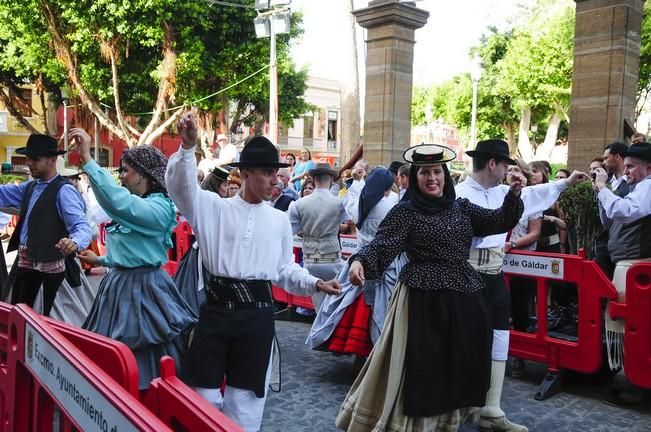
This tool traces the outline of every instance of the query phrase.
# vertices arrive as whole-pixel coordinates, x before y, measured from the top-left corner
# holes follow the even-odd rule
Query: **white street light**
[[[68,106],[67,104],[70,97],[70,90],[66,84],[60,88],[64,111],[63,113],[64,129],[63,133],[64,135],[64,149],[66,152],[64,157],[67,162],[68,160],[68,151],[67,153],[68,147],[68,118],[67,114]]]
[[[269,103],[269,132],[272,143],[277,144],[278,140],[278,95],[277,72],[276,49],[276,34],[280,34],[289,33],[291,22],[291,12],[288,7],[291,0],[278,0],[264,1],[256,0],[256,8],[259,14],[254,20],[254,24],[257,38],[270,37],[270,80]]]
[[[478,83],[481,78],[482,70],[480,59],[476,57],[473,61],[470,73],[473,84],[472,101],[471,124],[471,143],[473,150],[476,145],[476,132],[477,103]]]

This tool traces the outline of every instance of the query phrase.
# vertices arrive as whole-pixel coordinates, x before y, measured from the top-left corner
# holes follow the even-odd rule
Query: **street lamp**
[[[473,84],[472,101],[471,126],[471,140],[472,148],[474,149],[476,145],[476,128],[477,106],[477,102],[478,84],[481,77],[482,72],[482,68],[481,64],[480,59],[476,57],[473,61],[470,73]]]
[[[60,89],[64,111],[63,113],[64,129],[63,133],[64,135],[64,149],[66,152],[64,157],[67,162],[68,158],[68,119],[67,112],[68,106],[67,104],[70,97],[70,90],[67,85],[63,85]]]
[[[269,127],[270,137],[273,143],[277,145],[278,139],[278,94],[277,73],[276,50],[276,34],[280,34],[289,33],[291,22],[290,20],[291,12],[289,8],[290,0],[256,0],[255,7],[258,12],[258,17],[254,19],[254,24],[257,38],[270,37],[270,79],[269,102]]]

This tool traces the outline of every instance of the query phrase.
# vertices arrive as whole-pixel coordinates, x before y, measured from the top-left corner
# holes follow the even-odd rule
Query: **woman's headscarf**
[[[409,178],[409,186],[399,205],[425,214],[432,215],[451,208],[456,198],[453,180],[446,164],[442,164],[445,178],[445,182],[442,196],[438,198],[429,197],[424,194],[418,186],[418,172],[421,165],[411,165]]]
[[[371,211],[383,197],[386,190],[389,189],[394,182],[393,174],[387,169],[383,167],[375,167],[368,176],[359,198],[359,215],[357,224],[357,228],[361,229],[363,223]]]
[[[158,149],[150,145],[141,145],[124,151],[122,159],[133,168],[149,177],[152,181],[151,189],[157,190],[166,191],[165,178],[165,173],[168,160],[166,156]]]

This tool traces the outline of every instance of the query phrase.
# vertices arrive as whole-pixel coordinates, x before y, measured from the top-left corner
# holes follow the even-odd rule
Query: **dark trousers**
[[[43,315],[48,316],[54,303],[57,292],[65,276],[65,272],[55,273],[45,273],[35,270],[20,268],[18,269],[13,289],[11,304],[25,303],[32,308],[41,285],[43,285]]]

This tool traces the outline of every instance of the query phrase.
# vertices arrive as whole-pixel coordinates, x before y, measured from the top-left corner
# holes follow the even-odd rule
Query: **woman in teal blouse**
[[[315,163],[311,159],[311,152],[306,148],[302,148],[300,155],[300,160],[294,165],[293,172],[293,176],[290,180],[294,185],[297,192],[301,192],[303,181],[308,176],[308,172],[315,167]]]
[[[185,352],[184,335],[196,321],[194,314],[179,293],[171,278],[161,267],[168,259],[167,251],[172,246],[171,234],[177,222],[174,205],[166,193],[164,178],[167,159],[159,150],[149,145],[139,146],[125,151],[121,162],[120,179],[124,187],[117,186],[112,176],[92,159],[90,153],[90,137],[85,131],[75,128],[70,131],[69,139],[76,141],[83,166],[98,202],[112,221],[107,228],[107,255],[99,257],[90,251],[80,252],[80,258],[88,263],[102,265],[110,269],[100,285],[97,296],[83,328],[123,342],[131,348],[138,363],[141,390],[147,388],[151,380],[158,376],[158,366],[161,356],[170,355],[179,363]]]

